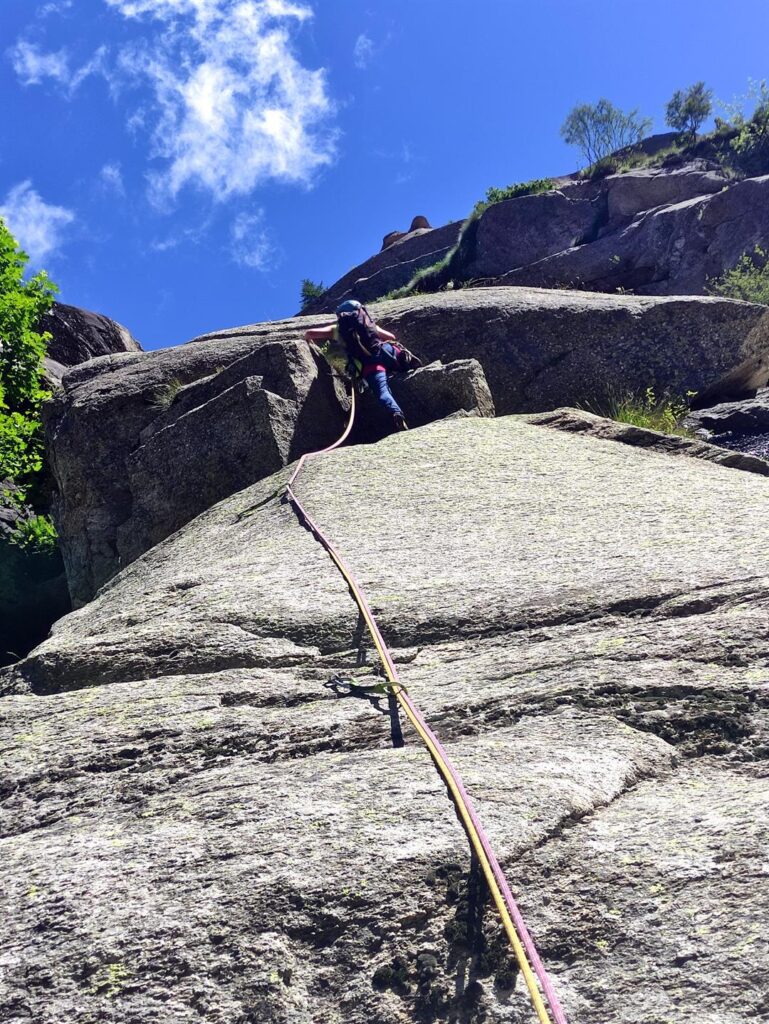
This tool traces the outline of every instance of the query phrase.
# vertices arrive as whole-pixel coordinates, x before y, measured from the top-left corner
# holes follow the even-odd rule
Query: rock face
[[[302,311],[302,316],[312,316],[332,312],[340,302],[347,298],[355,298],[363,302],[368,302],[408,283],[417,270],[440,261],[456,243],[462,223],[458,221],[440,228],[430,229],[417,229],[401,235],[395,231],[385,237],[382,251],[352,270],[328,289],[326,293]]]
[[[119,569],[219,499],[273,472],[303,452],[327,445],[339,435],[343,423],[342,394],[325,361],[301,339],[295,321],[274,326],[268,325],[203,339],[194,344],[153,352],[103,358],[69,372],[48,411],[46,427],[51,461],[59,493],[57,517],[71,595],[76,605],[91,598],[97,589]]]
[[[733,183],[718,166],[697,158],[679,167],[634,170],[595,181],[559,179],[557,188],[542,194],[523,196],[493,204],[464,226],[461,247],[444,276],[456,284],[505,284],[583,288],[613,292],[620,288],[642,294],[705,294],[707,281],[735,265],[741,254],[759,244],[769,244],[769,215],[764,216],[769,178]],[[370,301],[408,283],[415,271],[438,261],[458,238],[459,223],[452,225],[445,250],[437,244],[438,233],[419,234],[419,246],[430,246],[430,257],[413,262],[399,246],[414,236],[393,231],[385,237],[382,250],[399,254],[397,262],[382,253],[351,271],[310,309],[313,314],[332,310],[343,296]],[[442,280],[432,285],[419,282],[420,292],[444,285]]]
[[[769,241],[769,180],[769,176],[739,182],[713,195],[700,196],[637,214],[631,222],[620,230],[604,235],[590,244],[578,246],[552,255],[531,266],[510,267],[497,283],[543,286],[564,285],[610,291],[622,288],[641,294],[703,294],[711,280],[736,264],[742,254]]]
[[[529,289],[492,288],[457,291],[380,303],[370,308],[377,319],[423,359],[453,360],[471,355],[481,363],[499,414],[540,411],[583,403],[611,393],[642,392],[650,385],[682,396],[694,391],[702,403],[714,396],[743,392],[765,384],[768,375],[769,313],[764,306],[711,298],[654,298]]]
[[[42,318],[39,329],[52,334],[48,346],[48,356],[46,364],[49,375],[55,380],[61,379],[65,367],[70,367],[99,356],[115,353],[141,351],[141,345],[125,327],[105,316],[81,308],[54,302],[51,312]]]
[[[344,418],[341,396],[325,362],[301,340],[306,321],[298,319],[222,332],[174,349],[103,357],[69,372],[47,415],[48,448],[59,494],[57,519],[72,599],[81,605],[124,566],[219,499],[278,469],[301,453],[327,445],[340,434]],[[762,307],[716,299],[653,299],[517,289],[483,289],[378,304],[374,314],[424,360],[461,361],[455,368],[427,368],[395,387],[413,425],[464,410],[485,416],[493,403],[499,413],[540,411],[590,400],[610,389],[643,391],[650,385],[677,393],[727,394],[766,383],[769,372],[769,313]],[[381,436],[390,426],[372,419],[369,439]]]
[[[326,555],[279,497],[284,471],[210,508],[120,574],[86,607],[68,616],[30,657],[2,675],[1,717],[4,933],[0,1020],[52,1024],[146,1024],[157,1020],[374,1024],[412,1021],[526,1023],[533,1015],[468,854],[466,839],[427,754],[378,695],[346,690],[337,678],[366,682],[374,659],[345,586]],[[310,465],[298,483],[299,496],[346,553],[370,598],[412,697],[426,713],[462,773],[574,1024],[647,1024],[689,1016],[708,1024],[738,1024],[761,1017],[769,998],[768,891],[764,885],[769,801],[765,779],[769,737],[767,479],[506,419],[453,420],[338,453]]]

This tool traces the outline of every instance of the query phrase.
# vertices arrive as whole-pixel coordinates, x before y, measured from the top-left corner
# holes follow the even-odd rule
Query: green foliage
[[[706,89],[704,82],[700,81],[685,90],[677,90],[667,105],[666,112],[666,123],[675,130],[684,133],[694,140],[700,127],[712,112],[712,90]]]
[[[641,141],[651,128],[651,121],[640,117],[636,109],[626,113],[603,97],[596,105],[584,104],[574,107],[561,127],[561,135],[566,143],[578,147],[588,165],[594,165],[615,152]]]
[[[689,431],[679,426],[680,421],[685,417],[689,410],[688,398],[692,397],[695,392],[688,392],[686,397],[677,396],[666,393],[658,397],[653,387],[649,386],[642,394],[629,392],[609,394],[603,402],[585,405],[590,411],[617,421],[669,434],[687,435]]]
[[[533,179],[526,182],[512,184],[504,188],[489,187],[483,207],[511,199],[545,192],[555,188],[552,179]]]
[[[0,479],[10,478],[24,486],[42,467],[42,440],[40,414],[42,403],[50,395],[42,388],[42,364],[49,336],[38,332],[34,329],[41,316],[50,309],[56,289],[43,271],[24,282],[24,271],[28,259],[0,218]]]
[[[326,289],[322,282],[315,283],[310,279],[303,279],[301,287],[301,309],[305,311],[314,301],[325,293]]]
[[[51,518],[46,515],[36,515],[29,518],[19,520],[12,536],[12,541],[29,552],[51,554],[55,550],[57,543],[57,533]]]
[[[752,83],[749,95],[755,104],[752,115],[746,120],[741,113],[736,114],[733,125],[738,131],[731,143],[735,164],[740,171],[753,175],[766,173],[769,169],[769,88],[765,80],[758,84]]]
[[[752,252],[743,253],[734,268],[727,271],[720,277],[712,280],[708,283],[708,292],[712,295],[769,305],[769,254],[757,244]]]

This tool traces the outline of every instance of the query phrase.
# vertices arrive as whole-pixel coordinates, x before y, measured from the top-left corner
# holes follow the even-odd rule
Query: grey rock
[[[708,216],[726,224],[742,217],[741,208],[752,201],[750,192],[733,189],[724,171],[705,160],[691,160],[679,167],[640,169],[594,181],[581,180],[576,176],[558,179],[552,191],[535,195],[523,196],[493,204],[465,226],[461,250],[452,260],[451,278],[458,283],[486,283],[589,288],[611,291],[621,288],[652,294],[702,294],[708,277],[718,276],[735,263],[743,251],[767,240],[766,224],[743,224],[732,238],[728,232],[715,230],[704,246],[696,215],[672,227],[672,220],[658,226],[651,215],[674,210],[683,203],[694,202],[696,209],[717,193],[730,193]],[[332,311],[342,298],[355,297],[368,302],[410,282],[416,271],[437,262],[458,238],[460,222],[439,230],[447,233],[444,244],[438,245],[439,233],[415,229],[416,217],[410,232],[390,232],[383,240],[382,252],[346,275],[307,311],[312,314]],[[684,240],[659,238],[661,232],[683,232]]]
[[[334,675],[366,681],[357,611],[328,557],[278,496],[286,469],[204,512],[121,573],[89,605],[66,617],[32,656],[0,677],[9,696],[0,701],[0,808],[4,839],[2,1020],[58,1024],[234,1021],[380,1024],[421,1019],[509,1024],[534,1019],[443,786],[405,722],[402,748],[385,698],[340,699],[326,683]],[[446,421],[311,462],[297,486],[301,498],[350,560],[374,607],[410,693],[444,740],[474,799],[573,1024],[647,1024],[692,1013],[707,1024],[733,1024],[761,1016],[769,994],[765,885],[769,674],[767,481],[755,475],[505,419]]]
[[[405,375],[395,373],[390,380],[393,395],[403,410],[409,427],[414,428],[448,417],[491,417],[495,415],[494,403],[481,365],[476,359],[462,359],[445,364],[435,361]],[[360,402],[360,413],[354,437],[354,441],[367,443],[380,440],[393,432],[392,419],[369,391],[365,391]]]
[[[301,315],[312,316],[332,312],[341,301],[348,298],[354,298],[363,302],[369,302],[407,284],[418,269],[430,266],[443,258],[457,241],[462,222],[457,221],[439,228],[413,230],[393,240],[393,233],[385,237],[391,241],[377,254],[354,268],[333,285],[317,300],[307,306]]]
[[[642,294],[704,294],[710,281],[734,266],[744,252],[769,242],[769,176],[739,182],[716,194],[692,199],[639,214],[625,227],[588,244],[565,250],[526,267],[513,268],[496,283],[542,286],[586,287],[607,291],[623,288]]]
[[[121,568],[217,500],[278,469],[300,453],[327,445],[342,431],[343,411],[341,397],[324,361],[310,353],[301,333],[306,322],[300,319],[223,331],[176,349],[102,357],[69,372],[47,414],[48,447],[59,494],[56,515],[73,602],[81,605]],[[723,300],[638,298],[516,289],[467,290],[376,305],[375,316],[423,359],[449,362],[474,358],[479,362],[499,413],[540,411],[594,399],[607,389],[643,391],[650,385],[673,393],[728,394],[766,383],[769,372],[769,313],[762,307]],[[486,409],[485,389],[476,369],[464,363],[461,367],[416,375],[402,395],[408,419],[415,424],[462,410]],[[372,409],[369,440],[390,429]]]
[[[568,189],[520,197],[493,204],[486,209],[471,229],[474,233],[474,245],[469,248],[471,255],[458,271],[462,280],[498,277],[513,268],[527,265],[554,253],[585,242],[594,237],[603,221],[605,208],[600,191],[596,196],[571,198]]]
[[[46,414],[47,445],[59,494],[56,515],[71,594],[75,606],[91,598],[97,589],[124,565],[217,500],[270,473],[305,451],[329,444],[340,433],[344,415],[337,384],[324,360],[301,337],[301,323],[291,321],[242,329],[187,345],[155,352],[102,357],[69,372]]]
[[[125,327],[103,315],[62,303],[54,303],[52,310],[41,319],[40,329],[52,334],[48,346],[48,359],[64,366],[73,366],[96,357],[113,353],[141,351],[141,345]]]
[[[675,204],[699,197],[720,192],[730,184],[730,180],[722,171],[704,170],[697,166],[687,165],[681,168],[636,170],[624,174],[612,175],[604,179],[603,187],[607,195],[608,221],[607,229],[612,230],[631,219],[639,213],[662,206]]]
[[[611,420],[580,409],[558,409],[553,411],[527,416],[526,421],[533,424],[618,442],[671,455],[682,455],[769,477],[769,461],[752,455],[734,451],[690,437],[667,434],[653,430]]]
[[[710,435],[728,432],[740,435],[749,435],[769,432],[769,389],[764,388],[759,390],[753,397],[736,402],[720,403],[710,407],[694,411],[685,419],[685,426],[694,431],[701,431]]]
[[[495,413],[493,400],[481,364],[475,359],[462,359],[444,365],[437,361],[429,364],[403,377],[394,379],[393,391],[401,407],[409,410],[408,417],[410,426],[418,427],[434,421],[458,414],[482,417],[493,417]]]
[[[423,359],[449,361],[473,356],[482,364],[498,414],[539,411],[588,403],[612,393],[643,392],[649,386],[683,396],[692,390],[702,404],[722,396],[743,394],[767,383],[769,328],[769,311],[763,306],[713,298],[685,297],[657,298],[518,288],[465,289],[378,303],[370,308],[377,319]]]

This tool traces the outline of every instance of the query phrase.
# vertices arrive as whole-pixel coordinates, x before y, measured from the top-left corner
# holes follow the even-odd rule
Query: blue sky
[[[767,0],[740,0],[726,8],[713,0],[649,0],[639,5],[610,0],[579,4],[571,0],[245,0],[3,0],[0,9],[0,211],[34,259],[61,285],[61,300],[105,313],[126,324],[147,348],[176,344],[209,330],[290,315],[296,311],[302,277],[331,282],[380,248],[382,236],[424,213],[435,226],[463,217],[489,187],[573,170],[580,160],[559,138],[559,127],[572,105],[606,96],[624,108],[636,107],[664,131],[664,105],[674,90],[703,78],[724,102],[746,91],[748,79],[769,77]]]

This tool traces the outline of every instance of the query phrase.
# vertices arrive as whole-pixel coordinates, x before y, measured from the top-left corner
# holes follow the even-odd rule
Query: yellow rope
[[[469,810],[450,768],[413,711],[398,678],[391,658],[367,601],[340,555],[309,517],[294,494],[291,486],[299,475],[304,460],[302,458],[287,487],[288,493],[308,521],[315,535],[328,551],[345,580],[374,641],[394,696],[424,743],[454,799],[490,892],[493,898],[522,974],[531,1000],[541,1024],[553,1024],[537,984],[537,979],[531,968],[494,873]],[[354,416],[355,399],[353,390],[350,425]]]

